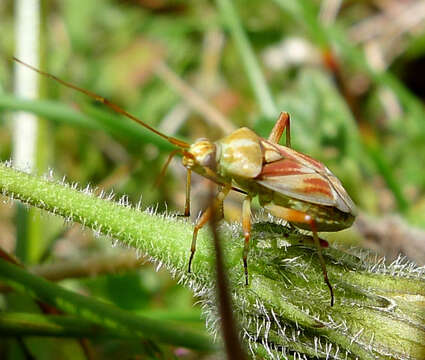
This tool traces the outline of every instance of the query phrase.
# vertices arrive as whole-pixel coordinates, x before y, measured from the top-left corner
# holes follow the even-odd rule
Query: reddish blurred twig
[[[235,360],[245,360],[246,356],[242,348],[241,342],[238,333],[238,329],[232,309],[231,293],[226,272],[225,271],[223,256],[219,235],[217,230],[217,226],[219,218],[217,211],[221,211],[214,206],[211,206],[211,214],[210,223],[213,236],[216,261],[215,260],[216,280],[216,286],[218,302],[218,308],[221,320],[221,326],[223,338],[228,359]],[[210,204],[214,204],[213,187],[210,187]]]

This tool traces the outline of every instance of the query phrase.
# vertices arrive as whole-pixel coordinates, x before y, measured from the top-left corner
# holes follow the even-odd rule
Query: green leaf
[[[20,291],[25,291],[39,299],[69,314],[79,316],[86,320],[100,325],[112,331],[116,330],[118,334],[123,334],[129,336],[137,336],[170,344],[180,346],[206,351],[214,349],[208,338],[194,331],[186,329],[182,326],[177,327],[171,322],[164,320],[157,320],[145,317],[139,315],[135,315],[103,302],[77,294],[35,276],[17,266],[10,263],[3,259],[0,259],[0,277],[9,285]],[[85,326],[83,322],[80,326]]]

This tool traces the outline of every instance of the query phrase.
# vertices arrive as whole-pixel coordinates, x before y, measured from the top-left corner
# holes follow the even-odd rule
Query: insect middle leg
[[[248,194],[243,201],[242,214],[242,224],[244,237],[245,239],[243,253],[243,259],[244,269],[245,275],[246,285],[248,285],[248,275],[247,258],[249,250],[249,244],[251,233],[251,203],[252,199]]]
[[[325,262],[321,251],[321,247],[319,238],[317,234],[317,227],[316,222],[312,216],[306,213],[272,204],[268,204],[264,206],[272,215],[286,220],[291,223],[300,223],[309,224],[310,227],[313,234],[313,239],[318,251],[319,262],[320,262],[325,282],[330,290],[331,300],[331,307],[334,303],[334,298],[333,289],[329,281],[326,268]]]
[[[285,146],[287,147],[291,147],[290,132],[290,115],[286,112],[281,112],[281,113],[270,134],[268,140],[273,143],[277,143],[279,142],[284,130],[286,129],[286,142]]]
[[[223,202],[225,198],[228,194],[231,189],[231,184],[227,184],[219,191],[216,197],[213,202],[204,212],[198,220],[194,228],[192,241],[191,248],[191,252],[189,260],[188,268],[188,272],[191,273],[191,264],[196,250],[196,246],[197,236],[200,229],[208,222],[212,215],[212,211],[219,212],[222,218],[223,214],[221,210],[222,208]]]

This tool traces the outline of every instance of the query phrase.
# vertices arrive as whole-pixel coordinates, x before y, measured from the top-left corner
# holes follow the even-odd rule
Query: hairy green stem
[[[330,307],[329,292],[324,282],[316,251],[310,237],[284,226],[269,222],[256,222],[253,227],[251,248],[248,259],[250,285],[245,287],[242,259],[243,238],[240,226],[223,224],[220,228],[225,254],[225,264],[233,290],[233,302],[243,335],[251,353],[274,359],[300,356],[342,359],[423,359],[425,355],[425,284],[424,277],[425,269],[399,259],[389,266],[366,253],[350,254],[334,248],[324,249],[323,253],[327,266],[329,278],[335,290],[335,306]],[[127,205],[125,200],[120,201],[121,205],[97,197],[88,190],[80,192],[65,184],[28,175],[1,164],[0,169],[0,187],[3,194],[62,216],[71,221],[77,221],[124,244],[135,248],[153,260],[158,266],[163,265],[183,283],[191,287],[201,299],[207,318],[207,325],[213,330],[217,330],[216,297],[211,274],[212,262],[212,242],[208,230],[200,230],[192,275],[186,272],[193,225],[186,221],[175,217],[156,214],[148,210],[142,212]]]

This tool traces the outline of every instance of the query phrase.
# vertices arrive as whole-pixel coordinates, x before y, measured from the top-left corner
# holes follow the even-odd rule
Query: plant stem
[[[243,235],[239,225],[224,225],[219,228],[223,244],[224,262],[232,289],[234,311],[252,355],[266,350],[270,358],[280,358],[281,354],[323,358],[348,359],[423,359],[425,355],[425,308],[425,267],[418,267],[400,258],[389,266],[366,253],[351,254],[334,248],[322,249],[329,277],[335,292],[335,306],[329,307],[329,292],[323,281],[321,269],[311,237],[301,234],[295,230],[269,222],[256,222],[252,229],[252,244],[249,254],[249,287],[245,286],[242,262]],[[67,185],[28,175],[0,163],[0,188],[3,194],[88,226],[142,252],[159,266],[163,265],[184,284],[188,285],[201,298],[208,325],[214,330],[217,322],[216,297],[211,269],[213,265],[212,241],[207,230],[200,231],[191,275],[186,272],[193,226],[186,221],[174,217],[156,214],[150,210],[142,212],[126,205],[125,199],[120,201],[121,205],[96,197],[89,191],[80,192]],[[112,318],[112,325],[121,331],[136,329],[137,323],[133,314],[128,313],[115,317],[109,308],[89,306],[81,300],[69,301],[75,294],[65,296],[62,289],[48,289],[45,280],[27,278],[28,274],[22,270],[12,271],[9,264],[1,264],[0,275],[18,286],[24,287],[68,313],[77,314],[92,321]],[[166,342],[185,340],[178,336],[174,339],[171,330],[165,335]]]

